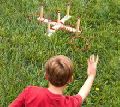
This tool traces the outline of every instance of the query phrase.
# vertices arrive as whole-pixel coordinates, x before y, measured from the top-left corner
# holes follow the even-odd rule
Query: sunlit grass
[[[120,43],[120,13],[119,15],[120,7],[119,8],[120,3],[119,0],[74,0],[70,13],[73,17],[65,24],[73,24],[75,27],[75,24],[79,15],[81,18],[81,26],[83,30],[81,37],[74,37],[74,34],[69,33],[65,31],[59,31],[50,38],[45,35],[46,31],[46,25],[38,23],[36,19],[37,19],[39,10],[39,5],[42,0],[25,0],[21,2],[21,0],[9,0],[5,1],[1,0],[0,3],[0,65],[0,107],[6,107],[26,86],[30,85],[47,86],[47,83],[44,79],[44,64],[51,56],[59,54],[67,55],[69,57],[73,60],[75,69],[74,82],[67,87],[66,94],[72,95],[77,93],[87,77],[86,73],[86,69],[87,65],[86,60],[90,55],[94,53],[99,55],[100,59],[97,72],[97,76],[89,96],[84,103],[83,106],[88,107],[119,107],[120,105],[120,58],[120,49],[119,51]],[[65,4],[68,1],[61,0],[44,0],[45,6],[45,17],[51,17],[52,20],[56,19],[56,10],[60,8],[62,15],[64,17],[66,9]]]

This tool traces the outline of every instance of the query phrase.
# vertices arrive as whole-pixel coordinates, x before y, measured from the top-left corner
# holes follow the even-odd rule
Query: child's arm
[[[82,97],[82,101],[86,100],[85,99],[88,95],[91,89],[94,79],[96,75],[96,71],[98,60],[99,59],[97,55],[96,59],[94,55],[91,55],[89,59],[88,60],[88,66],[87,73],[88,77],[84,84],[81,88],[78,94]]]

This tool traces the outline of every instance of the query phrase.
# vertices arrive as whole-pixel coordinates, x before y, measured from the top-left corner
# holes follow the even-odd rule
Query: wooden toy
[[[44,10],[43,7],[44,9],[43,5],[41,6],[40,11],[40,16],[36,19],[41,22],[49,24],[48,25],[47,33],[49,37],[50,36],[58,30],[64,29],[70,32],[76,33],[77,34],[81,33],[80,28],[80,18],[78,18],[78,20],[76,24],[76,28],[71,27],[67,25],[64,25],[65,21],[69,20],[71,17],[69,14],[70,10],[70,4],[67,5],[67,10],[66,17],[65,15],[62,19],[61,16],[61,14],[59,10],[58,9],[57,16],[57,21],[56,22],[54,21],[49,20],[43,17],[44,16],[43,11]]]

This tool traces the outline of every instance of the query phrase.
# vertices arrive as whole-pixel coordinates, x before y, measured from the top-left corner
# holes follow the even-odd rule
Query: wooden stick
[[[43,6],[41,6],[40,13],[40,18],[43,18]]]
[[[67,4],[67,16],[69,16],[70,6],[70,4]]]
[[[78,35],[79,30],[80,26],[80,18],[78,18],[78,20],[76,24],[76,34]]]
[[[76,31],[79,31],[80,25],[80,19],[79,17],[77,23],[76,27]]]
[[[57,23],[60,23],[60,18],[61,20],[60,15],[60,11],[58,11],[58,16]]]
[[[48,19],[48,30],[47,28],[48,32],[49,34],[50,28],[50,21]]]

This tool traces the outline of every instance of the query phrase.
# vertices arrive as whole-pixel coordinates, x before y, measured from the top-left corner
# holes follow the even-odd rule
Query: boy
[[[48,60],[45,66],[45,77],[49,82],[49,87],[47,88],[40,87],[34,86],[30,86],[26,87],[23,91],[9,106],[10,107],[80,107],[85,99],[89,93],[95,77],[96,75],[96,69],[98,61],[98,55],[95,59],[95,57],[93,54],[88,60],[88,64],[87,73],[88,77],[84,84],[81,88],[77,95],[71,96],[65,96],[64,97],[63,92],[65,88],[68,83],[72,82],[73,78],[73,65],[71,61],[68,57],[62,55],[58,55],[53,57]]]

